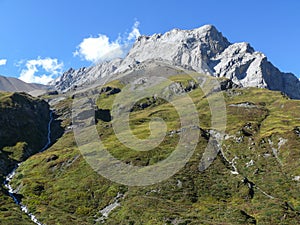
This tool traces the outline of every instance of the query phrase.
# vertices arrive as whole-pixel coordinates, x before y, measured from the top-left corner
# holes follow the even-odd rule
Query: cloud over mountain
[[[46,57],[48,58],[42,58],[38,57],[37,59],[34,59],[26,61],[25,65],[25,69],[22,69],[19,78],[21,80],[28,83],[35,83],[46,84],[53,80],[56,77],[62,73],[63,65],[63,63],[58,61],[58,59],[52,58]]]
[[[123,38],[119,36],[116,40],[112,41],[109,38],[109,37],[103,34],[99,34],[95,37],[92,36],[87,38],[84,38],[82,42],[78,45],[76,51],[72,54],[75,56],[79,56],[81,59],[95,63],[99,61],[106,61],[111,59],[124,57],[128,50],[128,48],[132,43],[140,34],[138,27],[140,22],[136,21],[133,26],[131,31],[127,37]]]

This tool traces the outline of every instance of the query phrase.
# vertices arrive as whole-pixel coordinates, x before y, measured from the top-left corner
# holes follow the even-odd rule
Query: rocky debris
[[[257,108],[257,107],[254,103],[248,102],[241,102],[243,103],[231,104],[228,106],[235,107],[250,108]]]
[[[252,134],[256,133],[258,129],[257,126],[253,125],[255,124],[250,123],[246,123],[243,127],[242,129],[242,133],[243,135],[248,137],[254,135]]]
[[[182,188],[182,180],[181,182],[178,178],[176,186],[179,188]]]
[[[221,148],[218,154],[219,157],[222,162],[226,167],[226,168],[230,170],[231,174],[236,175],[240,174],[239,173],[238,170],[236,166],[236,162],[235,161],[240,158],[236,157],[238,156],[234,156],[234,158],[230,161],[227,159],[222,149]]]
[[[255,184],[253,182],[249,181],[247,177],[244,177],[243,181],[242,179],[243,184],[247,185],[248,189],[249,189],[248,196],[251,200],[254,196],[254,188]]]
[[[279,140],[278,145],[278,149],[279,149],[284,145],[285,145],[288,140],[289,139],[285,139],[281,137],[277,140]]]
[[[246,166],[247,168],[254,165],[254,160],[251,159],[250,161],[246,163]],[[257,170],[257,172],[258,172],[258,171]]]
[[[124,194],[123,194],[119,192],[115,198],[114,197],[114,202],[108,205],[101,210],[98,212],[100,212],[102,216],[96,219],[95,222],[104,222],[108,217],[111,212],[116,208],[120,206],[119,200],[125,197]]]
[[[299,137],[300,137],[300,127],[295,127],[294,129],[294,133]]]
[[[82,155],[78,154],[66,160],[62,161],[54,162],[56,160],[48,161],[50,158],[50,156],[47,160],[47,162],[52,162],[54,163],[49,163],[49,166],[48,167],[50,171],[55,172],[57,170],[61,171],[65,171],[68,167],[72,166],[80,157]]]
[[[122,91],[121,90],[121,89],[108,86],[104,87],[101,89],[99,94],[103,94],[103,93],[107,96],[116,94]]]
[[[294,176],[293,179],[295,181],[300,181],[300,176]]]
[[[151,106],[158,105],[166,102],[166,101],[160,98],[155,97],[157,96],[151,96],[153,97],[148,97],[137,102],[135,104],[130,110],[132,112],[142,110],[147,108]]]
[[[177,225],[183,224],[187,224],[191,222],[188,220],[186,221],[180,218],[169,218],[167,219],[166,220],[166,224]]]
[[[272,150],[273,155],[276,159],[278,163],[279,163],[282,167],[283,165],[280,158],[279,157],[279,152],[280,148],[286,141],[286,139],[280,139],[278,144],[278,148],[275,148],[273,141],[270,139],[268,139],[268,142]]]
[[[170,84],[167,88],[168,93],[171,93],[172,96],[172,94],[176,95],[180,95],[184,93],[185,93],[185,89],[182,84],[178,82],[173,82],[175,83]]]
[[[233,82],[232,80],[228,79],[223,79],[225,80],[221,80],[220,83],[220,88],[222,91],[231,89],[235,88],[239,88],[242,86],[240,85],[239,85]]]
[[[233,97],[237,96],[242,95],[242,92],[237,89],[229,89],[226,93],[227,96],[232,98]]]
[[[175,82],[171,83],[168,87],[164,88],[166,89],[162,92],[167,95],[167,99],[168,98],[173,95],[183,95],[181,94],[187,93],[198,88],[199,87],[199,83],[193,80],[189,80],[188,83],[189,84],[184,85],[183,83],[179,82]]]

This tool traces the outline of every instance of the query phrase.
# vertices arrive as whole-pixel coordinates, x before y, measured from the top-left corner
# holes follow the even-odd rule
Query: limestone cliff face
[[[192,30],[180,30],[176,29],[163,34],[156,34],[152,36],[142,36],[138,39],[117,71],[123,71],[131,65],[137,63],[150,59],[156,59],[166,61],[173,65],[180,66],[188,69],[192,69],[198,72],[209,74],[218,77],[225,77],[232,80],[235,83],[244,87],[254,87],[267,88],[271,90],[277,90],[285,93],[292,98],[300,99],[300,81],[292,74],[281,73],[272,63],[268,62],[267,58],[263,53],[255,51],[249,44],[244,42],[231,44],[214,26],[208,25]]]
[[[194,30],[183,30],[175,29],[163,34],[156,34],[152,36],[140,36],[121,65],[116,71],[123,71],[133,64],[145,61],[150,59],[154,59],[166,61],[173,65],[181,66],[188,69],[193,69],[197,71],[207,73],[213,73],[208,65],[209,59],[215,56],[220,52],[224,51],[230,44],[226,38],[212,26],[207,25]]]
[[[191,30],[184,30],[174,29],[164,34],[155,34],[151,36],[140,36],[124,59],[117,59],[109,62],[105,62],[89,68],[76,70],[69,70],[61,77],[55,81],[55,85],[58,90],[67,90],[76,85],[81,85],[94,82],[106,76],[134,69],[139,63],[151,60],[162,61],[171,65],[177,66],[218,77],[225,77],[230,79],[235,83],[244,87],[255,87],[266,88],[283,92],[292,98],[300,99],[300,82],[294,74],[287,73],[283,73],[270,63],[267,58],[263,53],[255,51],[248,43],[230,43],[213,25],[206,25],[199,28]]]

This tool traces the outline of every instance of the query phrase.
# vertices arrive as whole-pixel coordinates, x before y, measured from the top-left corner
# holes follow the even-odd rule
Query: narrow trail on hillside
[[[21,208],[22,212],[23,212],[27,215],[28,215],[32,222],[33,222],[38,225],[45,225],[38,220],[34,214],[30,213],[28,207],[23,204],[22,203],[20,199],[18,199],[16,191],[14,190],[10,184],[10,183],[16,174],[16,170],[19,168],[22,163],[18,163],[14,169],[7,175],[4,182],[4,186],[7,188],[9,196],[13,199],[16,204]],[[47,141],[43,148],[38,152],[42,152],[46,150],[51,144],[51,125],[53,121],[53,113],[54,112],[50,111],[49,120],[47,127]]]

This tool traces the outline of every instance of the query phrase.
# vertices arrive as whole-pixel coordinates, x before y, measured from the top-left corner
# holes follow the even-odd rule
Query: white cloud
[[[26,69],[22,69],[19,79],[23,80],[24,82],[31,83],[35,83],[46,84],[53,80],[56,77],[62,73],[63,65],[63,63],[59,63],[57,59],[49,58],[45,58],[43,59],[39,57],[38,59],[34,59],[26,61],[25,65]]]
[[[7,59],[0,59],[0,66],[6,65],[7,61]]]
[[[77,46],[77,50],[72,54],[75,56],[80,56],[83,60],[90,61],[94,63],[100,61],[105,61],[120,57],[122,57],[127,53],[128,47],[132,41],[134,41],[140,34],[138,27],[140,22],[136,21],[133,26],[131,32],[129,33],[127,38],[118,38],[114,41],[110,41],[106,35],[100,34],[96,37],[92,37],[86,38]]]
[[[132,30],[129,34],[127,38],[128,41],[135,40],[141,35],[138,28],[139,24],[139,23],[140,22],[136,21],[133,26],[132,29]]]
[[[100,61],[109,60],[114,58],[121,57],[123,56],[123,52],[122,47],[118,40],[114,41],[115,42],[110,42],[108,37],[104,35],[100,34],[99,35],[98,37],[92,37],[83,39],[83,40],[78,47],[78,49],[74,52],[74,56],[79,56],[84,59],[88,61],[96,62],[100,60]]]

